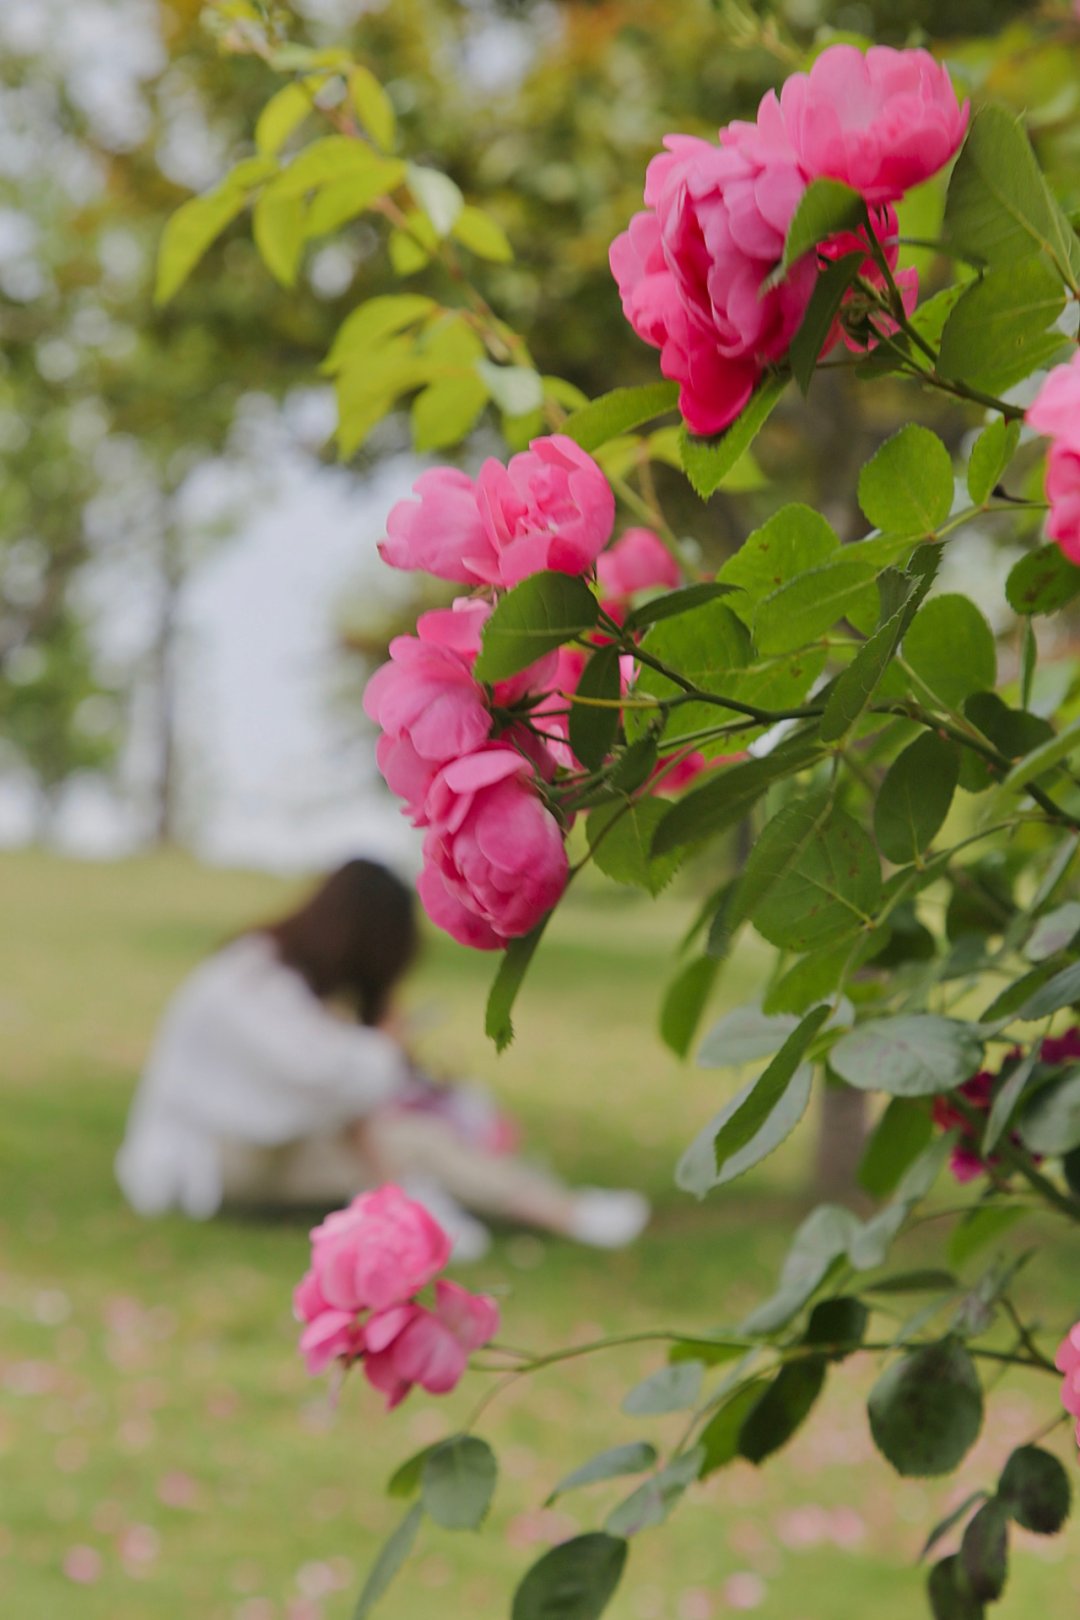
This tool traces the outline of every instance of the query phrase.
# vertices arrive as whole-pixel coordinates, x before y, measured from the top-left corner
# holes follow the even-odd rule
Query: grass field
[[[0,1133],[0,1615],[32,1620],[348,1620],[362,1574],[401,1509],[383,1494],[385,1478],[405,1455],[453,1428],[484,1386],[478,1372],[445,1401],[416,1394],[390,1418],[358,1377],[348,1383],[336,1412],[299,1364],[288,1298],[307,1254],[302,1222],[139,1223],[124,1208],[110,1175],[126,1107],[154,1022],[176,981],[216,941],[280,904],[289,887],[267,877],[202,870],[176,857],[92,867],[32,854],[0,857],[0,1035],[3,1123]],[[642,907],[618,897],[571,908],[556,922],[522,998],[516,1046],[497,1061],[480,1033],[490,961],[434,943],[411,994],[433,1065],[488,1078],[525,1123],[532,1145],[577,1180],[641,1184],[656,1199],[656,1221],[640,1245],[613,1258],[512,1233],[465,1280],[500,1294],[507,1342],[540,1349],[578,1338],[656,1325],[698,1328],[733,1321],[769,1289],[790,1228],[803,1209],[809,1129],[753,1176],[701,1206],[675,1192],[670,1174],[679,1150],[730,1089],[730,1079],[677,1065],[653,1033],[664,953],[685,922],[689,901]],[[958,1481],[898,1482],[871,1448],[861,1399],[876,1371],[869,1356],[845,1365],[791,1449],[760,1473],[740,1462],[692,1493],[668,1527],[638,1537],[611,1620],[709,1620],[748,1611],[770,1620],[916,1620],[925,1613],[914,1556],[928,1527],[1055,1411],[1056,1387],[1010,1375],[996,1392],[987,1429]],[[598,1449],[632,1438],[672,1439],[681,1419],[634,1420],[619,1414],[620,1394],[661,1359],[640,1345],[546,1372],[513,1388],[484,1421],[503,1468],[491,1522],[480,1537],[426,1529],[417,1554],[379,1610],[391,1620],[500,1620],[516,1578],[549,1541],[601,1523],[618,1487],[595,1487],[546,1512],[539,1506],[558,1475]],[[1064,1620],[1080,1606],[1080,1535],[1047,1542],[1025,1535],[1000,1620]],[[1027,1288],[1043,1288],[1055,1328],[1079,1313],[1075,1262],[1033,1224],[1022,1235],[1044,1249]],[[752,995],[757,958],[735,962],[721,994],[730,1001]]]

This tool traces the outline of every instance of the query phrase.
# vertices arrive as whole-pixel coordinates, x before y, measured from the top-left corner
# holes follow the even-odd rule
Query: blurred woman
[[[412,893],[391,872],[370,860],[353,860],[334,873],[299,908],[277,922],[245,933],[202,964],[180,988],[166,1012],[135,1098],[116,1168],[127,1201],[142,1215],[176,1209],[196,1218],[210,1217],[222,1206],[329,1206],[346,1202],[363,1188],[394,1180],[423,1202],[451,1233],[459,1258],[475,1257],[488,1247],[487,1229],[465,1210],[528,1224],[602,1247],[620,1247],[638,1235],[649,1212],[636,1192],[569,1188],[509,1152],[514,1130],[476,1088],[438,1085],[415,1069],[401,1041],[392,995],[417,955],[419,936]]]

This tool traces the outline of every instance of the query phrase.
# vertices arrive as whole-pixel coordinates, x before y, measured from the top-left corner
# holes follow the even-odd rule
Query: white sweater
[[[398,1044],[379,1031],[340,1019],[325,1007],[296,972],[281,963],[268,937],[248,934],[203,963],[181,987],[167,1009],[130,1112],[125,1139],[116,1161],[117,1178],[130,1205],[144,1215],[176,1208],[198,1219],[213,1215],[222,1201],[222,1142],[271,1146],[334,1130],[370,1112],[404,1086],[408,1071]]]

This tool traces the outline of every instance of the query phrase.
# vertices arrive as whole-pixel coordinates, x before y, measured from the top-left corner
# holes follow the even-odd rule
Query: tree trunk
[[[827,1201],[849,1202],[860,1197],[855,1175],[865,1144],[867,1132],[867,1094],[845,1085],[828,1084],[824,1089],[818,1131],[814,1171],[814,1189],[818,1196]]]

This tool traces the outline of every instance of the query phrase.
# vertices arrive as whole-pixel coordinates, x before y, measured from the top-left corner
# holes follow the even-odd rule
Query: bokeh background
[[[124,1209],[110,1174],[127,1104],[158,1015],[184,972],[225,937],[288,902],[305,874],[357,852],[412,866],[416,848],[378,779],[358,699],[368,670],[419,602],[375,557],[385,512],[418,475],[406,420],[392,416],[345,467],[328,450],[335,408],[317,367],[347,310],[391,285],[380,238],[362,222],[308,253],[298,290],[275,286],[239,223],[166,311],[151,307],[155,246],[168,213],[242,154],[273,82],[261,64],[220,53],[193,0],[0,0],[0,1273],[0,1606],[22,1620],[346,1620],[364,1568],[398,1512],[381,1487],[400,1457],[452,1429],[477,1387],[443,1403],[416,1396],[391,1420],[357,1382],[335,1410],[297,1361],[288,1298],[306,1254],[302,1223],[138,1224]],[[389,87],[410,154],[441,166],[506,226],[518,257],[492,272],[487,292],[549,371],[589,391],[655,378],[655,359],[624,326],[606,263],[607,245],[639,202],[644,165],[671,127],[706,133],[752,108],[821,25],[900,42],[930,31],[980,89],[1029,109],[1045,162],[1078,200],[1076,41],[1032,49],[1024,31],[1036,11],[1001,0],[789,0],[774,13],[730,0],[474,0],[297,0],[298,37],[351,45]],[[673,1190],[672,1165],[731,1081],[679,1063],[655,1033],[655,1006],[704,874],[691,868],[656,906],[586,883],[559,916],[522,999],[517,1045],[498,1062],[480,1033],[489,962],[433,939],[409,1000],[431,1066],[484,1077],[523,1119],[533,1148],[575,1179],[645,1186],[658,1212],[643,1243],[612,1259],[510,1232],[468,1280],[501,1294],[510,1341],[536,1347],[636,1326],[730,1323],[769,1289],[789,1230],[825,1178],[845,1196],[849,1159],[825,1129],[806,1130],[753,1177],[700,1207]],[[642,1537],[612,1613],[619,1620],[706,1620],[750,1610],[769,1620],[903,1620],[922,1611],[916,1555],[926,1528],[1041,1420],[1036,1393],[1017,1379],[998,1392],[993,1430],[950,1484],[897,1482],[873,1455],[860,1402],[874,1368],[848,1366],[791,1451],[761,1475],[741,1463],[692,1495],[667,1533]],[[605,1493],[540,1508],[559,1473],[591,1452],[642,1432],[618,1411],[619,1393],[656,1359],[640,1348],[543,1376],[509,1395],[490,1419],[505,1471],[492,1525],[481,1539],[431,1532],[384,1613],[502,1615],[515,1577],[546,1543],[603,1518]],[[872,415],[852,378],[838,371],[777,411],[742,477],[704,508],[658,469],[669,514],[717,562],[784,499],[811,499],[849,536],[857,466],[913,407],[957,445],[973,423],[935,403],[876,389]],[[1080,1594],[1077,1538],[1019,1538],[1026,1545],[1000,1615],[1071,1614]],[[1016,553],[1008,533],[951,546],[946,584],[989,602]],[[765,965],[750,949],[725,971],[715,1010],[751,998]],[[1050,1245],[1048,1319],[1075,1314],[1076,1285]],[[909,232],[932,236],[940,192],[914,197]],[[501,445],[483,428],[461,453],[469,468]],[[934,1257],[933,1227],[908,1245],[912,1260]]]

